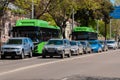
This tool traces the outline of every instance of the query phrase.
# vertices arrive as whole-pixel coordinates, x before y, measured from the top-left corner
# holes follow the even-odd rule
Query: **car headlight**
[[[17,51],[20,51],[22,49],[20,48],[16,48]]]
[[[64,50],[62,48],[58,48],[55,50]]]

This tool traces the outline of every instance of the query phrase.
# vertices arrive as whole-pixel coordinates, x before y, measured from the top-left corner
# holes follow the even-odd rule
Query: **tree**
[[[1,48],[1,43],[2,45],[1,40],[1,33],[3,26],[2,24],[3,22],[2,18],[7,8],[9,3],[15,1],[13,0],[1,0],[0,3],[0,50]]]
[[[91,22],[101,19],[105,22],[105,35],[104,36],[106,40],[107,30],[107,24],[109,23],[110,17],[109,15],[112,10],[113,10],[113,6],[111,2],[108,0],[94,0],[90,1],[92,0],[87,0],[87,3],[86,0],[83,0],[82,4],[84,4],[84,6],[80,5],[82,6],[78,9],[76,14],[75,15],[76,17],[74,18],[80,22],[82,26],[90,26],[91,24]]]
[[[95,19],[98,19],[100,15],[98,17],[99,12],[98,11],[100,8],[101,7],[99,2],[101,2],[99,0],[95,1],[97,0],[84,0],[80,2],[79,1],[79,5],[80,5],[78,10],[77,11],[75,15],[75,20],[77,20],[81,25],[82,26],[89,26],[91,21],[95,21]]]
[[[52,17],[58,26],[60,27],[63,34],[63,38],[65,38],[65,33],[66,21],[68,21],[68,20],[71,16],[73,8],[76,10],[77,9],[76,0],[71,0],[73,1],[69,0],[55,0],[57,1],[52,0],[48,10],[48,12]]]
[[[114,0],[114,6],[120,6],[120,0]]]
[[[64,33],[65,25],[66,27],[66,22],[70,17],[72,13],[73,8],[76,9],[77,3],[76,5],[77,1],[76,3],[77,0],[71,0],[73,1],[69,0],[34,0],[35,6],[35,18],[37,19],[41,19],[39,18],[46,19],[42,17],[47,15],[45,14],[49,15],[48,14],[50,15],[50,19],[51,17],[57,25],[58,26],[60,27],[63,33]],[[26,0],[21,0],[23,1],[19,0],[16,0],[15,4],[21,9],[25,10],[27,13],[27,14],[31,11],[31,7],[30,4],[27,4],[32,2],[30,1],[32,0],[27,0],[27,3],[25,2]],[[65,36],[64,37],[65,39]]]

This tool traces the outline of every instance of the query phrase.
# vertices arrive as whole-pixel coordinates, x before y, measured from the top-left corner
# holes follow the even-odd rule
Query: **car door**
[[[26,39],[24,39],[24,44],[25,54],[27,54],[30,50],[29,51],[30,45],[29,47],[28,40]]]
[[[64,40],[65,52],[65,53],[69,53],[70,51],[70,44],[68,40]]]
[[[78,41],[79,52],[82,53],[83,53],[83,45],[79,42]]]

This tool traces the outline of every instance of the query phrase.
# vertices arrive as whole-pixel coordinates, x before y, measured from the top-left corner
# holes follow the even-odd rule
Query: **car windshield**
[[[70,43],[71,46],[77,45],[77,43],[72,41]]]
[[[106,42],[110,44],[111,43],[115,43],[115,41],[108,41]]]
[[[63,45],[63,41],[61,40],[52,40],[48,41],[47,45]]]
[[[82,45],[86,45],[86,43],[85,42],[81,42]]]
[[[97,44],[97,42],[95,41],[89,41],[90,44]]]
[[[5,44],[22,44],[22,39],[9,39],[7,43]]]

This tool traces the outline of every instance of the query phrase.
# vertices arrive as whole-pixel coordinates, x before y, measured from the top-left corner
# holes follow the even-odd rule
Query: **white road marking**
[[[19,68],[15,69],[9,71],[3,72],[0,73],[0,76],[5,75],[11,73],[20,71],[33,68],[43,66],[50,64],[52,64],[62,62],[73,60],[87,57],[98,55],[102,54],[104,53],[92,53],[94,54],[84,55],[71,58],[68,58],[60,60],[49,62],[38,64],[33,65]]]

